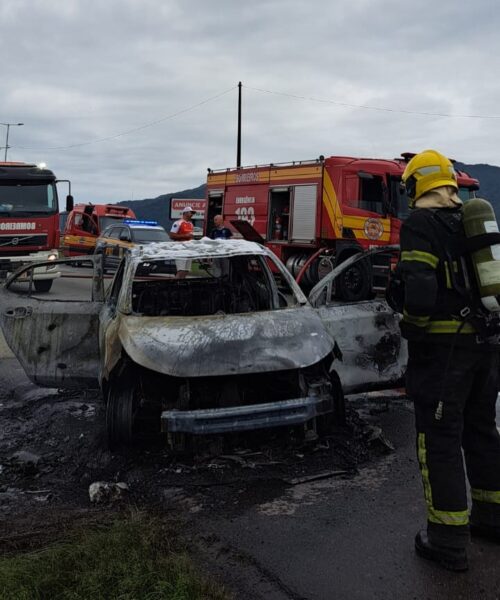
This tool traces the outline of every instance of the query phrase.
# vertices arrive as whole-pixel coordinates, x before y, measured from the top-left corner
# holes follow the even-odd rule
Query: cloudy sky
[[[314,158],[321,154],[387,157],[432,146],[463,162],[500,164],[500,9],[496,0],[478,0],[462,5],[454,0],[407,2],[400,0],[338,0],[318,2],[301,0],[84,0],[0,0],[0,48],[2,59],[0,83],[0,122],[24,122],[24,127],[11,127],[9,159],[47,163],[60,178],[71,178],[76,201],[109,202],[150,197],[199,185],[205,180],[206,169],[234,166],[236,158],[237,82],[243,81],[243,165]],[[5,128],[0,127],[0,146],[5,146]]]

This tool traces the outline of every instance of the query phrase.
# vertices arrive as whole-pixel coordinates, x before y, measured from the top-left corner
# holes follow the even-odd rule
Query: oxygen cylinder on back
[[[491,312],[500,312],[500,243],[470,253],[481,301],[485,308]],[[470,238],[487,233],[498,232],[499,230],[492,204],[483,199],[475,198],[465,202],[463,206],[463,221],[466,238]]]

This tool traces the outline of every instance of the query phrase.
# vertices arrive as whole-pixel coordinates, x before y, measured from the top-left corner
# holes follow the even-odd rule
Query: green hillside
[[[171,222],[169,214],[169,201],[172,197],[177,198],[195,198],[200,199],[205,197],[207,185],[203,184],[196,188],[189,189],[178,192],[163,194],[155,198],[139,200],[130,200],[119,202],[118,204],[132,208],[138,219],[146,219],[155,220],[168,230]]]

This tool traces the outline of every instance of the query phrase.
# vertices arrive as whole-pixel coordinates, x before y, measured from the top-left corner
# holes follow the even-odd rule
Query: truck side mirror
[[[67,195],[66,200],[66,211],[69,212],[73,210],[74,206],[74,200],[72,195]]]

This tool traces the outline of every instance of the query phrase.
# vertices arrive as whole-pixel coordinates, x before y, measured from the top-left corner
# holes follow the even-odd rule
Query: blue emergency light
[[[139,225],[154,226],[158,226],[158,222],[157,221],[149,220],[140,220],[126,219],[122,222],[125,224],[132,225]]]

